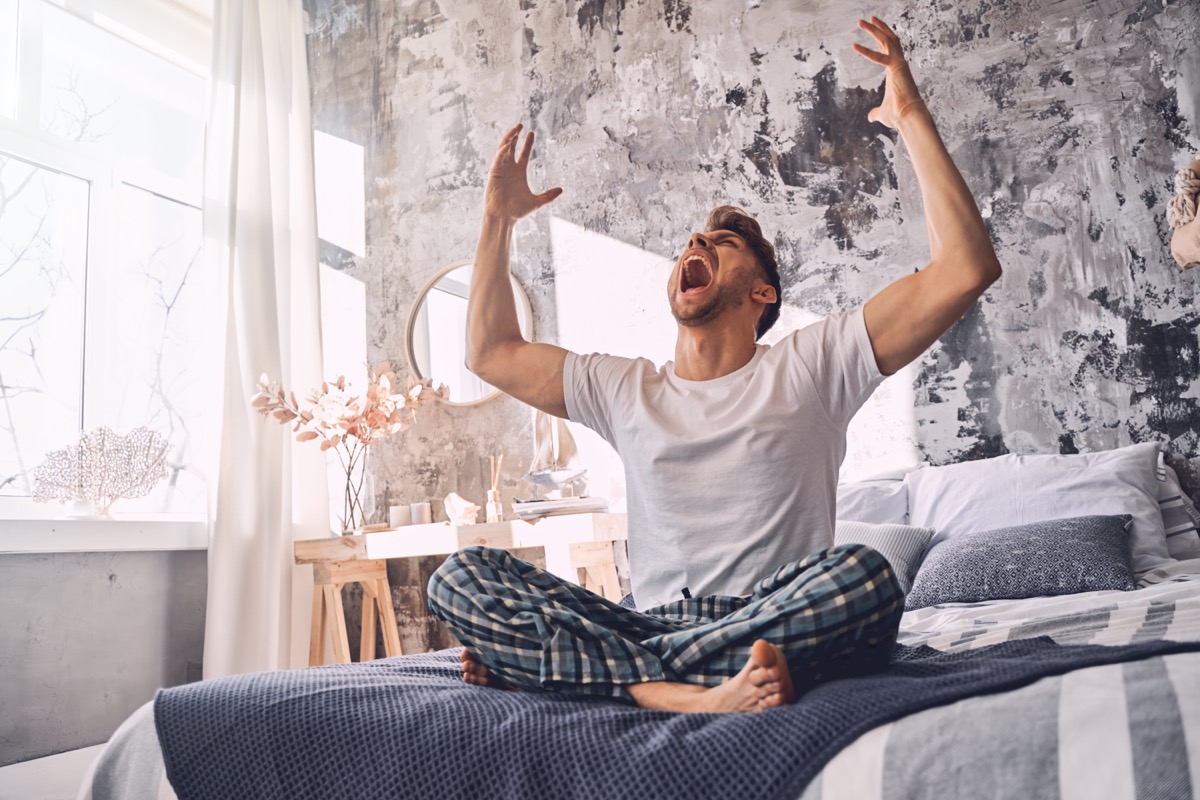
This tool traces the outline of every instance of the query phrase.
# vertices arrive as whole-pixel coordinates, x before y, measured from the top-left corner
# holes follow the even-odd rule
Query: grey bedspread
[[[161,691],[155,702],[155,719],[169,777],[180,800],[239,797],[275,798],[490,797],[552,798],[643,797],[796,797],[838,751],[866,731],[918,711],[973,696],[1008,690],[1076,669],[1200,650],[1198,642],[1151,641],[1116,647],[1063,645],[1038,637],[949,654],[926,647],[898,647],[892,665],[880,675],[829,682],[809,692],[794,705],[754,715],[684,715],[638,709],[603,701],[477,688],[462,684],[455,651],[312,669],[238,676]]]

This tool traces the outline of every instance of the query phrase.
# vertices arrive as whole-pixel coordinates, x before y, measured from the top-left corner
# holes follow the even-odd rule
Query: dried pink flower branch
[[[287,392],[265,374],[261,375],[257,393],[252,399],[252,406],[265,417],[272,417],[282,424],[292,423],[298,442],[320,440],[321,451],[334,450],[346,474],[342,523],[346,531],[366,523],[361,494],[366,474],[361,462],[369,446],[408,428],[419,407],[448,394],[444,385],[435,390],[429,380],[409,379],[404,393],[393,393],[394,373],[387,361],[368,371],[367,388],[361,397],[348,392],[346,377],[340,376],[333,384],[327,381],[311,393],[306,407],[301,407],[294,392]]]

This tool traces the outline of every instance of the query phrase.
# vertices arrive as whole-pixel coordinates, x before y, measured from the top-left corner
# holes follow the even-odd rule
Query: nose
[[[688,245],[688,249],[696,248],[697,247],[706,248],[710,246],[710,243],[705,234],[701,233],[693,233],[689,239]]]

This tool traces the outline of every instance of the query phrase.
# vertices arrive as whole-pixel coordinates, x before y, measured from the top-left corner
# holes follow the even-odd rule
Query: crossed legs
[[[681,711],[756,711],[792,702],[796,692],[832,675],[882,667],[890,652],[904,601],[887,561],[867,547],[851,546],[824,551],[781,568],[758,584],[749,598],[711,597],[682,601],[641,613],[617,605],[498,550],[474,547],[451,556],[429,582],[430,608],[464,644],[463,669],[466,682],[480,685],[610,696],[645,707]]]

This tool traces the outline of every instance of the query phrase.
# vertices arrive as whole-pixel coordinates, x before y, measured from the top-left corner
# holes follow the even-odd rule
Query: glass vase
[[[360,443],[352,447],[347,447],[336,453],[337,459],[330,459],[330,483],[331,517],[336,516],[336,520],[331,520],[336,531],[344,535],[359,532],[370,520],[375,510],[375,499],[374,480],[369,467],[368,448]]]

